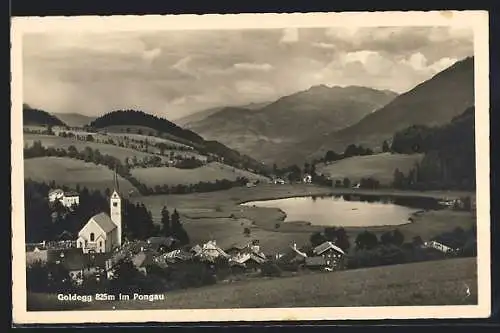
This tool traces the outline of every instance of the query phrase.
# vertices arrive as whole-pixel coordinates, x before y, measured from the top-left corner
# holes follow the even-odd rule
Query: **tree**
[[[170,236],[171,234],[170,218],[170,214],[166,206],[165,205],[162,209],[161,214],[162,232],[164,236]]]
[[[414,236],[412,240],[412,244],[414,247],[418,247],[423,245],[424,243],[422,239],[419,235],[415,236]]]
[[[388,232],[384,232],[380,237],[380,243],[384,245],[388,245],[393,243],[393,236],[391,232],[387,231]]]
[[[113,278],[110,283],[111,289],[115,292],[132,292],[141,291],[143,287],[144,276],[138,271],[130,259],[124,259],[119,262],[114,270],[113,274]]]
[[[243,235],[244,233],[245,237],[249,237],[251,233],[251,232],[250,228],[246,227],[245,227],[243,231]]]
[[[349,238],[345,229],[341,227],[336,230],[336,236],[335,245],[336,245],[341,248],[344,252],[348,252],[350,247],[350,243]]]
[[[382,150],[384,152],[389,152],[390,150],[389,144],[388,144],[387,140],[385,140],[383,141]]]
[[[315,247],[325,242],[326,240],[325,236],[320,232],[314,232],[310,237],[310,242],[313,247]]]
[[[397,189],[401,189],[405,187],[405,177],[403,173],[397,168],[396,168],[394,172],[393,181],[393,187]]]
[[[374,248],[377,246],[378,242],[376,235],[366,230],[365,231],[357,235],[355,242],[357,250],[358,249],[367,249],[369,250]]]
[[[345,188],[349,188],[351,186],[351,182],[349,178],[345,177],[343,180],[343,187]]]
[[[180,218],[179,214],[175,208],[173,213],[172,213],[170,221],[171,221],[171,233],[173,237],[179,240],[181,245],[184,245],[189,243],[189,238],[187,233],[183,227]]]
[[[398,230],[400,229],[396,229],[393,231],[392,238],[392,243],[397,246],[401,246],[404,242],[405,238],[403,234]]]
[[[304,174],[309,174],[310,172],[310,164],[306,162],[304,164],[304,171],[303,169]]]
[[[337,231],[336,227],[325,227],[324,232],[324,236],[326,240],[331,241],[335,241],[337,238]]]
[[[335,160],[339,159],[340,156],[335,152],[331,150],[328,150],[326,153],[324,158],[325,162],[335,161]]]

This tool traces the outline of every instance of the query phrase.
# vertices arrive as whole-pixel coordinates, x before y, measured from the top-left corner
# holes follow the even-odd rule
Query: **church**
[[[110,214],[102,212],[91,217],[84,227],[79,231],[77,241],[77,248],[81,248],[84,253],[107,253],[112,252],[116,247],[121,247],[122,241],[122,200],[119,192],[116,171],[114,177],[115,188],[110,198]]]

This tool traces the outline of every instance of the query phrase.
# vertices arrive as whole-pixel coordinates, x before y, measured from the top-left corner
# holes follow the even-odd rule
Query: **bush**
[[[261,272],[262,276],[277,277],[281,276],[282,272],[280,268],[274,263],[270,262],[267,262],[261,265]]]

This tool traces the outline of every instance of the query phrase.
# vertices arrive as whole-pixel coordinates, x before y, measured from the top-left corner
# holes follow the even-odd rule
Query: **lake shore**
[[[265,184],[250,188],[234,188],[222,191],[176,195],[146,196],[135,199],[143,202],[152,212],[156,223],[160,222],[160,210],[165,204],[170,210],[177,209],[181,215],[183,223],[193,243],[204,242],[214,238],[222,247],[237,243],[247,242],[251,239],[259,239],[261,246],[265,252],[274,253],[289,248],[290,244],[295,243],[299,246],[307,244],[311,233],[324,230],[324,226],[312,225],[307,221],[285,222],[286,213],[277,208],[264,208],[241,205],[241,203],[262,200],[268,200],[319,195],[332,195],[352,194],[382,196],[430,197],[439,199],[464,197],[475,193],[448,191],[434,191],[430,192],[386,190],[336,189],[307,184],[270,185]],[[468,212],[461,212],[446,209],[437,211],[418,211],[411,215],[412,221],[398,226],[384,225],[365,227],[344,227],[353,244],[356,235],[366,230],[378,235],[398,228],[408,241],[415,236],[419,236],[426,240],[444,231],[449,231],[457,227],[467,228],[475,223],[475,214]],[[250,228],[252,234],[248,237],[243,234],[243,228]]]

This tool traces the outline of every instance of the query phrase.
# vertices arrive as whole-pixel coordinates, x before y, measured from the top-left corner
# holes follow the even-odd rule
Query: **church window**
[[[113,202],[113,207],[117,207],[117,202]]]
[[[100,247],[102,247],[102,241],[100,241],[99,244]]]
[[[93,242],[95,237],[94,233],[90,233],[90,241]]]

